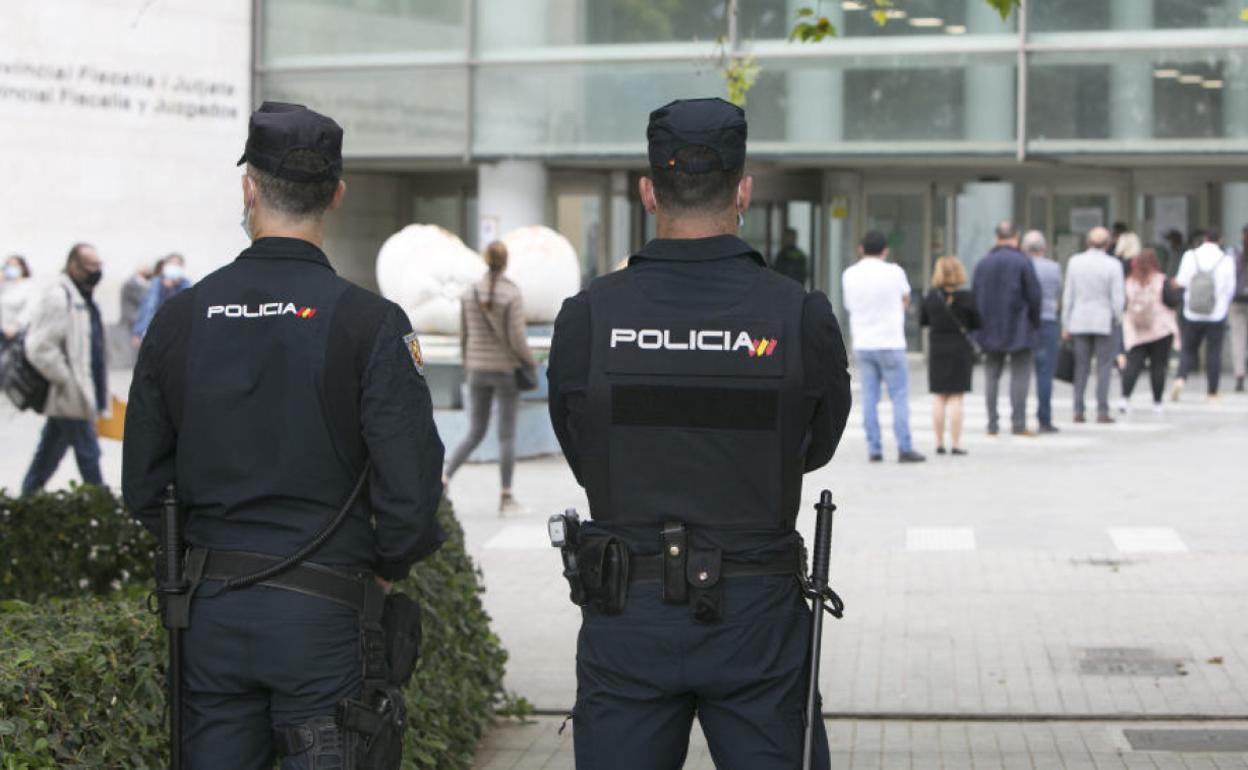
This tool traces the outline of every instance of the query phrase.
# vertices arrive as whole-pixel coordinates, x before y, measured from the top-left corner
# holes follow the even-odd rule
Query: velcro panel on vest
[[[666,385],[616,385],[612,387],[611,411],[613,424],[618,426],[767,431],[776,430],[779,410],[779,392],[774,390]]]

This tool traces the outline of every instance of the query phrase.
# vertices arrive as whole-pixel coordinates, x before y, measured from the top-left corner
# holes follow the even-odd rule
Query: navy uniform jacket
[[[174,481],[186,516],[186,541],[194,546],[286,556],[303,546],[345,503],[367,462],[372,462],[363,494],[339,531],[309,559],[320,564],[372,571],[389,581],[405,578],[412,564],[436,551],[446,537],[434,517],[441,495],[442,444],[434,427],[429,389],[404,338],[412,329],[400,307],[336,276],[323,251],[305,240],[266,237],[257,241],[234,262],[169,300],[159,312],[142,344],[131,387],[124,446],[123,491],[127,506],[151,532],[158,531],[162,490]]]
[[[729,235],[693,240],[653,240],[632,258],[628,269],[647,295],[662,303],[722,307],[754,285],[760,271],[767,270],[764,259],[742,239]],[[804,393],[812,406],[804,468],[807,473],[828,463],[836,450],[845,427],[851,404],[847,357],[840,328],[826,296],[819,292],[806,292],[801,317],[801,344],[804,367]],[[579,483],[585,487],[582,453],[585,403],[591,365],[590,302],[587,290],[565,301],[555,323],[549,366],[551,420],[562,450]],[[690,545],[719,547],[735,558],[762,558],[796,538],[791,532],[778,539],[774,532],[712,531],[690,530]],[[635,553],[656,553],[659,549],[658,529],[614,523],[594,523],[593,527],[621,537]]]

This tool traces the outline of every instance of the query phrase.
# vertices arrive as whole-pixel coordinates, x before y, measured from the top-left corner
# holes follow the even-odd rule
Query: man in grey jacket
[[[80,242],[71,249],[63,272],[44,294],[36,309],[26,336],[26,354],[30,362],[49,382],[49,393],[44,412],[48,418],[30,466],[22,484],[22,494],[27,495],[40,490],[55,472],[67,450],[72,447],[83,482],[103,486],[100,468],[100,450],[94,420],[109,404],[104,333],[99,310],[91,296],[102,275],[102,262],[94,247]]]
[[[1125,288],[1121,263],[1105,251],[1111,236],[1105,227],[1095,227],[1088,234],[1086,251],[1071,257],[1068,264],[1062,302],[1063,337],[1074,341],[1075,364],[1074,381],[1074,422],[1086,422],[1085,396],[1093,355],[1097,364],[1097,423],[1114,423],[1109,414],[1109,389],[1114,354],[1113,329],[1121,321],[1125,304]]]
[[[1059,430],[1053,425],[1051,403],[1060,333],[1058,311],[1062,282],[1062,269],[1058,262],[1046,256],[1047,246],[1045,236],[1039,230],[1031,230],[1024,235],[1021,248],[1032,260],[1041,290],[1042,298],[1039,329],[1035,347],[1035,367],[1038,404],[1037,415],[1040,433],[1054,433]]]

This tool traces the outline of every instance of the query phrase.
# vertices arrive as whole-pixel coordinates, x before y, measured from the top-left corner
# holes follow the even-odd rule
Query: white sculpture
[[[443,228],[431,225],[409,225],[385,241],[378,255],[376,269],[378,284],[382,295],[403,307],[417,333],[460,335],[460,300],[466,289],[484,275],[487,266],[481,256],[465,246],[457,236]],[[522,292],[527,322],[531,324],[552,324],[564,299],[580,289],[580,266],[576,252],[569,241],[554,230],[541,226],[527,226],[511,231],[502,239],[508,250],[508,266],[505,275],[517,284]]]
[[[457,236],[441,227],[430,225],[409,225],[386,240],[378,255],[376,268],[378,283],[382,295],[403,307],[416,332],[455,335],[460,333],[460,297],[466,288],[481,278],[486,269],[484,261],[478,254],[467,248]]]
[[[521,291],[526,313],[526,321],[531,324],[549,324],[553,322],[564,300],[579,291],[581,276],[579,259],[571,243],[561,234],[547,227],[534,225],[518,228],[510,232],[502,239],[508,250],[508,268],[505,275],[517,284]]]

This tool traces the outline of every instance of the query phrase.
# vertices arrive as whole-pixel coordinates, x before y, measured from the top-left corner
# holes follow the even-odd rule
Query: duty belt
[[[799,549],[793,548],[781,555],[763,562],[723,561],[721,571],[722,577],[789,575],[799,576],[802,571],[802,557]],[[642,556],[631,554],[629,560],[629,582],[655,581],[663,579],[665,564],[665,556],[661,554]]]
[[[333,601],[361,612],[365,611],[372,579],[352,576],[331,568],[313,563],[304,562],[258,584],[301,593]],[[279,557],[240,551],[217,551],[205,549],[191,549],[187,559],[188,577],[198,569],[202,580],[216,580],[225,581],[262,570],[283,560]]]

